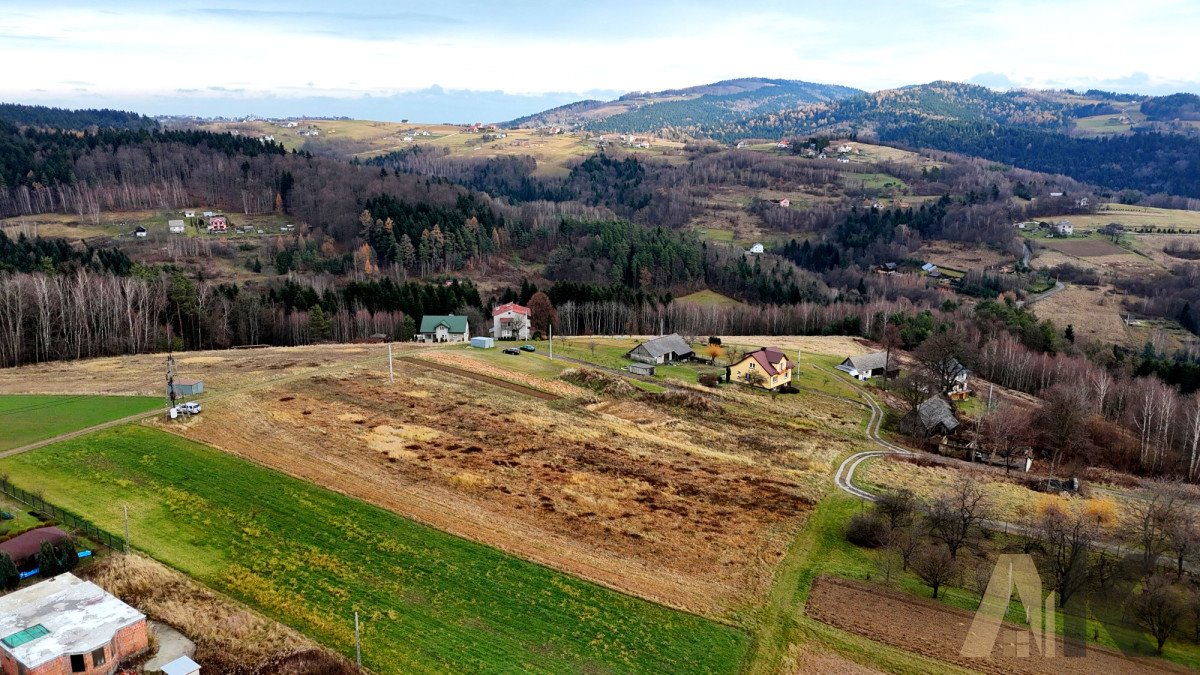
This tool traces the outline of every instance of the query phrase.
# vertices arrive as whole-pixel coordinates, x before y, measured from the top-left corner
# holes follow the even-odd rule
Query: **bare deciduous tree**
[[[936,546],[926,546],[918,551],[912,561],[912,567],[914,571],[931,589],[933,598],[937,598],[941,587],[956,578],[959,573],[958,561],[946,550]]]
[[[958,480],[948,492],[933,503],[927,515],[927,525],[931,536],[945,543],[950,556],[956,557],[959,550],[982,521],[988,517],[990,510],[990,502],[979,481],[972,476],[964,476]]]
[[[1166,641],[1180,628],[1185,612],[1185,606],[1179,590],[1163,575],[1156,574],[1149,577],[1143,585],[1141,592],[1131,598],[1129,602],[1129,611],[1136,621],[1154,637],[1157,643],[1157,654],[1161,655]]]

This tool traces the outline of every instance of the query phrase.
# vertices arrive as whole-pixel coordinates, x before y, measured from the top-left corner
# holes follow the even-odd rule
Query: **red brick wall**
[[[121,660],[139,653],[148,648],[148,627],[146,621],[142,620],[117,632],[112,641],[105,647],[106,655],[105,663],[98,667],[93,667],[90,652],[85,657],[85,663],[88,667],[84,675],[109,675],[114,671]],[[29,671],[29,675],[72,675],[69,654]],[[9,659],[2,661],[5,675],[17,675],[18,671],[15,662]]]

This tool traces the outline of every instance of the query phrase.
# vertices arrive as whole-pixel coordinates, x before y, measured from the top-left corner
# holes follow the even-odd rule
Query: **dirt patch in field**
[[[828,624],[888,645],[986,673],[1038,675],[1042,674],[1143,673],[1176,673],[1191,672],[1186,669],[1157,659],[1127,657],[1113,650],[1090,644],[1084,657],[1063,658],[1063,647],[1060,639],[1056,658],[1042,658],[1031,644],[1029,657],[1015,657],[1015,645],[1019,634],[1029,635],[1028,628],[1005,623],[990,659],[974,659],[961,656],[959,652],[968,636],[973,614],[926,599],[914,597],[881,586],[822,576],[814,582],[806,610],[808,615]]]
[[[408,357],[401,357],[399,360],[431,368],[457,376],[475,380],[480,382],[544,400],[557,400],[559,396],[544,391],[503,379],[450,365],[429,360],[424,360]]]
[[[773,568],[813,502],[827,490],[829,465],[858,432],[859,413],[850,405],[798,395],[771,400],[730,389],[727,408],[700,415],[624,399],[597,406],[577,399],[541,400],[516,387],[486,385],[420,360],[407,363],[392,387],[381,374],[345,373],[337,377],[315,376],[216,401],[189,428],[169,424],[168,429],[437,527],[636,595],[712,616],[746,605],[767,589]],[[741,430],[752,428],[764,442],[751,447],[741,442]]]

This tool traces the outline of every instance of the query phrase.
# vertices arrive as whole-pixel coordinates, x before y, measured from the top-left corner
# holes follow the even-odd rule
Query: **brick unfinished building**
[[[145,616],[98,586],[67,573],[0,597],[0,670],[7,675],[68,675],[76,672],[91,675],[112,675],[123,659],[139,654],[148,648],[148,630]]]

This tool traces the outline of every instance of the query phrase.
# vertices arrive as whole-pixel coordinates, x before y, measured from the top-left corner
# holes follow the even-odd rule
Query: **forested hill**
[[[933,83],[860,95],[823,104],[805,106],[781,113],[767,114],[711,129],[707,135],[730,143],[745,138],[792,138],[813,135],[871,137],[887,143],[961,153],[1036,171],[1060,174],[1115,190],[1127,189],[1200,198],[1200,138],[1144,131],[1104,138],[1073,137],[1067,134],[1072,118],[1116,113],[1104,92],[1074,95],[1069,92],[1012,91],[999,92],[980,86],[948,82]],[[1148,100],[1143,106],[1186,115],[1192,101],[1184,96]]]
[[[640,133],[676,129],[683,133],[702,128],[708,128],[765,113],[781,111],[803,105],[839,99],[861,93],[858,89],[837,85],[767,78],[741,78],[692,87],[648,93],[638,92],[627,94],[614,101],[582,101],[511,121],[505,126],[520,127],[552,125],[565,126],[584,126],[589,129]]]
[[[1108,111],[1106,104],[1089,104],[1084,111],[1077,110],[1083,105],[1074,105],[1047,92],[1019,91],[1000,92],[977,85],[940,81],[927,84],[861,94],[826,103],[804,106],[778,113],[760,115],[735,123],[707,128],[705,135],[728,142],[747,137],[760,138],[778,138],[817,129],[866,132],[874,131],[879,125],[928,120],[978,122],[988,121],[1002,124],[1051,129],[1064,129],[1068,120],[1082,112],[1091,115]]]
[[[109,109],[89,109],[73,110],[42,106],[0,103],[0,120],[14,125],[76,130],[100,128],[128,129],[132,130],[157,128],[158,124],[154,119],[136,113]]]

